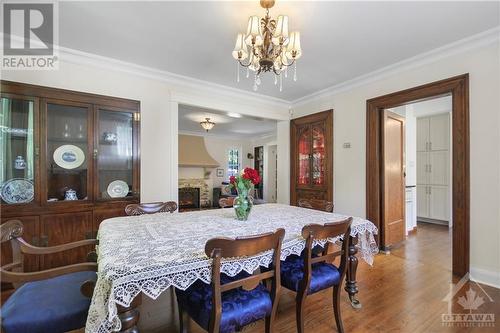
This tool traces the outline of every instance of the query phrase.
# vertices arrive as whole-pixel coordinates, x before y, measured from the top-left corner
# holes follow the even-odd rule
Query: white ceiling
[[[283,13],[290,16],[290,29],[301,31],[303,55],[298,64],[298,82],[293,82],[290,75],[284,83],[283,92],[279,92],[270,75],[264,75],[263,83],[258,92],[291,101],[317,91],[346,81],[411,57],[495,27],[500,24],[500,2],[452,2],[349,2],[279,1],[271,11],[273,17]],[[251,15],[263,15],[264,11],[256,1],[229,1],[101,2],[60,2],[59,12],[60,22],[60,44],[65,47],[109,57],[191,77],[251,91],[252,82],[242,77],[242,82],[236,83],[236,64],[231,56],[236,34],[246,29],[247,18]]]
[[[395,108],[389,109],[390,111],[395,112],[403,116],[406,114],[407,107],[411,107],[413,110],[413,115],[416,117],[421,117],[447,113],[452,111],[452,95],[446,95],[448,96],[439,97],[419,102],[412,103],[407,105],[400,106]]]
[[[222,112],[185,105],[179,105],[179,131],[183,133],[205,135],[254,139],[264,136],[275,135],[277,122],[274,120],[240,115],[240,118],[235,118],[238,114],[236,113],[229,117],[227,112]],[[208,133],[200,126],[200,122],[208,118],[217,124]]]

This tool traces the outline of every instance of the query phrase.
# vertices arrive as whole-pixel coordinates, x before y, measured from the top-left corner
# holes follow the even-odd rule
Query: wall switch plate
[[[349,142],[345,142],[347,143],[343,143],[343,148],[347,148],[345,149],[351,148],[351,143]]]

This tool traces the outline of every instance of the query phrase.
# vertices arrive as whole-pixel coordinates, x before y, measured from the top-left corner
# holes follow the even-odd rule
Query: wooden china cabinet
[[[297,205],[299,199],[317,199],[333,201],[333,110],[330,110],[291,120],[290,132],[291,136],[291,181],[290,186],[291,192],[290,201],[292,205]]]
[[[140,185],[139,180],[139,155],[140,103],[136,101],[5,81],[1,81],[0,148],[0,177],[1,219],[2,223],[10,219],[20,219],[24,225],[24,239],[36,246],[46,247],[95,237],[101,220],[123,215],[126,204],[139,202]],[[89,249],[66,251],[63,255],[47,255],[37,258],[26,256],[24,271],[36,271],[83,261]],[[5,242],[1,255],[2,265],[13,260]]]

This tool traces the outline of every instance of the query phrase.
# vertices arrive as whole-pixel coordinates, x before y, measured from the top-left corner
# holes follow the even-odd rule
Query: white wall
[[[365,165],[366,143],[366,100],[375,97],[458,75],[465,73],[470,73],[470,204],[471,276],[476,280],[500,286],[500,122],[500,55],[498,38],[496,41],[479,47],[437,58],[433,61],[373,80],[361,85],[337,92],[327,92],[293,106],[295,117],[334,108],[335,117],[334,126],[334,194],[336,211],[365,217],[366,203],[365,199],[366,181]],[[352,142],[352,149],[342,149],[342,142]]]
[[[277,181],[276,175],[277,159],[276,160],[277,154],[277,145],[268,145],[267,150],[266,159],[267,161],[265,170],[266,170],[265,176],[267,174],[265,186],[264,198],[266,202],[273,203],[277,201],[276,184],[277,186],[276,180]]]
[[[176,77],[172,78],[166,73],[135,65],[71,50],[61,49],[59,70],[51,71],[1,71],[1,79],[64,89],[139,100],[141,105],[141,200],[145,202],[150,201],[177,200],[178,168],[177,156],[178,142],[178,104],[180,103],[224,111],[237,111],[242,114],[280,120],[289,119],[288,104],[271,98],[236,92],[230,88],[224,89],[208,83],[185,80]]]

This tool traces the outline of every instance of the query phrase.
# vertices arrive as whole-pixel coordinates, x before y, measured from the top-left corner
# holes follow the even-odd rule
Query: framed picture
[[[220,168],[217,168],[216,173],[217,177],[224,177],[224,169]]]

